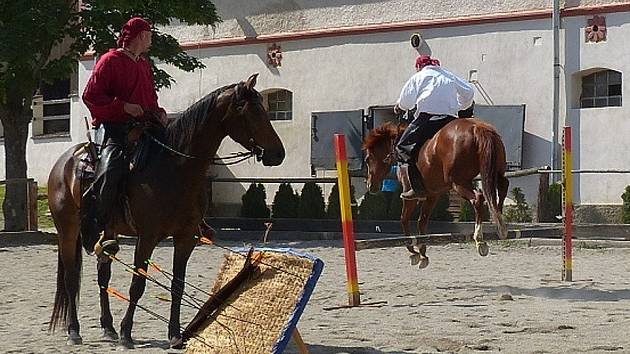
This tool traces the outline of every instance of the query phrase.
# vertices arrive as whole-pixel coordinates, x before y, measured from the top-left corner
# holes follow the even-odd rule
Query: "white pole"
[[[557,160],[558,150],[559,110],[560,71],[561,73],[560,60],[560,56],[559,52],[560,48],[560,35],[559,31],[560,27],[560,0],[553,0],[553,10],[552,14],[553,30],[553,111],[551,143],[552,144],[551,153],[551,165],[552,169],[558,169]]]

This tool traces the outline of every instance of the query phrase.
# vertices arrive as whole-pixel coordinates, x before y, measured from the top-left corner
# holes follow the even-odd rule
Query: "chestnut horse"
[[[259,93],[254,89],[257,73],[246,81],[224,87],[209,94],[190,107],[166,128],[165,144],[171,151],[154,144],[156,151],[142,170],[129,175],[126,186],[130,217],[119,211],[105,229],[106,239],[116,238],[118,234],[137,236],[133,266],[146,270],[146,263],[159,241],[172,235],[174,245],[172,295],[168,333],[171,345],[180,342],[180,306],[183,292],[186,267],[189,257],[197,242],[195,237],[206,208],[206,172],[218,148],[226,135],[250,151],[256,151],[258,159],[266,166],[279,166],[285,158],[285,148],[271,124]],[[79,211],[80,205],[80,183],[76,174],[78,163],[85,149],[82,143],[63,153],[51,170],[48,183],[49,206],[59,235],[57,286],[54,308],[50,324],[52,330],[62,322],[67,325],[68,344],[81,344],[76,305],[79,297],[82,257]],[[100,322],[106,337],[115,340],[119,337],[113,327],[108,295],[106,291],[111,275],[111,262],[99,261],[97,266],[101,311]],[[126,347],[134,347],[131,335],[134,311],[145,289],[146,278],[134,274],[129,291],[130,303],[121,324],[120,343]]]
[[[473,204],[475,212],[475,223],[474,238],[479,254],[485,257],[488,253],[488,246],[483,240],[482,228],[483,208],[484,199],[488,202],[492,218],[496,225],[501,239],[507,238],[507,231],[502,215],[503,203],[507,194],[509,182],[505,175],[506,163],[504,146],[498,133],[491,125],[476,119],[455,119],[446,125],[421,147],[415,164],[421,173],[427,193],[426,199],[422,204],[420,216],[417,225],[420,234],[426,234],[429,218],[439,196],[452,189],[465,199]],[[367,187],[372,194],[379,191],[383,180],[389,172],[392,164],[396,162],[395,144],[406,126],[388,122],[371,131],[364,141],[363,147],[366,153],[366,163],[368,168]],[[401,215],[401,226],[405,235],[410,235],[408,223],[419,200],[404,200]],[[406,247],[412,253],[410,257],[413,265],[420,263],[420,268],[427,267],[426,245],[420,245],[417,252],[413,246]],[[474,189],[473,181],[479,173],[481,177],[482,192]]]

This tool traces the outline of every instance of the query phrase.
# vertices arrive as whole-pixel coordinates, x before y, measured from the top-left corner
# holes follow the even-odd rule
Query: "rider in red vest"
[[[473,103],[474,90],[471,85],[447,70],[441,67],[439,61],[427,55],[420,55],[416,60],[416,72],[404,85],[394,109],[395,114],[400,114],[404,110],[416,109],[413,119],[400,138],[396,148],[399,165],[399,170],[402,176],[403,193],[400,198],[409,199],[418,199],[423,197],[424,189],[420,173],[416,166],[417,155],[423,144],[448,123],[458,117],[458,111],[471,107]]]
[[[93,126],[104,128],[104,136],[101,151],[101,156],[97,164],[95,180],[89,193],[85,194],[82,200],[82,211],[81,232],[84,240],[92,240],[92,245],[111,218],[111,214],[120,194],[119,188],[121,180],[126,176],[129,168],[129,161],[125,150],[131,121],[146,119],[145,112],[153,112],[164,126],[167,121],[166,111],[159,106],[149,59],[143,55],[150,49],[152,37],[151,26],[146,20],[134,16],[123,26],[117,43],[118,48],[112,49],[100,57],[93,70],[83,94],[83,101],[90,111]]]

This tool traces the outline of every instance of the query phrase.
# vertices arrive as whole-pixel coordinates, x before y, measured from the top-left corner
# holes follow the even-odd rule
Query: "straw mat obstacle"
[[[323,268],[323,262],[317,258],[288,249],[258,249],[251,255],[251,261],[246,256],[249,250],[239,250],[235,253],[225,255],[225,259],[211,292],[216,296],[224,293],[227,287],[231,293],[224,299],[216,300],[216,309],[200,322],[199,330],[189,334],[186,353],[196,354],[223,353],[240,353],[244,354],[257,353],[282,353],[294,333],[298,321],[314,288]],[[196,317],[189,326],[194,324]],[[203,307],[198,316],[204,311]]]

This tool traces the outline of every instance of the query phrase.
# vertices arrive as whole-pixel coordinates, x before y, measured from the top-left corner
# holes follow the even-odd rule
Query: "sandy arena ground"
[[[364,302],[385,300],[389,303],[383,306],[325,311],[324,308],[347,303],[343,251],[339,242],[304,242],[300,243],[272,243],[271,246],[287,246],[319,256],[326,263],[323,274],[299,324],[299,328],[312,353],[564,353],[630,353],[630,261],[630,249],[575,249],[573,284],[559,282],[561,271],[561,251],[559,247],[527,247],[519,245],[491,243],[491,254],[485,258],[478,257],[471,243],[429,247],[431,263],[425,270],[410,266],[405,248],[370,250],[358,252],[359,276]],[[47,332],[55,288],[57,255],[55,245],[3,246],[0,242],[0,353],[105,353],[118,350],[115,343],[101,339],[95,265],[94,258],[84,257],[80,315],[84,345],[71,347],[66,345],[64,330],[51,334]],[[153,353],[180,352],[168,349],[167,325],[138,309],[135,316],[134,337],[138,344],[132,353]],[[210,287],[225,251],[218,248],[198,247],[194,252],[188,267],[188,280],[202,287]],[[165,292],[150,283],[140,303],[168,317],[168,306],[154,297]],[[113,265],[112,286],[126,294],[131,277],[119,263]],[[156,249],[154,259],[169,268],[173,248],[165,244]],[[114,320],[117,328],[127,304],[112,299]],[[123,245],[119,257],[132,263],[133,246]],[[183,326],[193,315],[194,309],[182,307]],[[241,246],[234,243],[225,243],[230,246]]]

